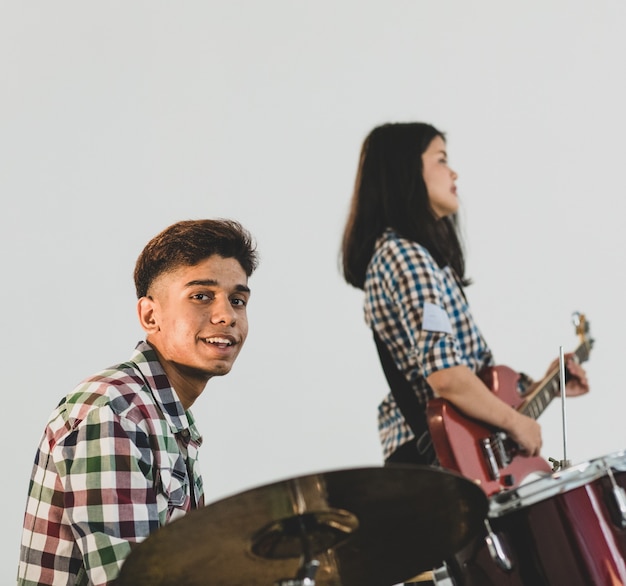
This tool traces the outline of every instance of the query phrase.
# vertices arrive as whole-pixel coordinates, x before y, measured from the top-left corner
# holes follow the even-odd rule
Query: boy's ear
[[[137,303],[137,311],[140,324],[143,330],[148,334],[154,333],[160,329],[157,322],[157,312],[156,303],[150,296],[144,296],[139,299]]]

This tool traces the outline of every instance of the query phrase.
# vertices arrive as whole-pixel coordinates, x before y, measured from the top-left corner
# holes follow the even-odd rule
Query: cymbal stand
[[[309,562],[305,562],[300,568],[295,579],[286,579],[275,582],[275,586],[315,586],[315,575],[320,565],[319,560],[310,560]]]
[[[315,576],[320,564],[319,560],[313,558],[313,550],[311,540],[308,536],[307,529],[302,516],[298,516],[298,524],[300,531],[300,540],[302,547],[301,565],[294,579],[283,579],[275,582],[275,586],[315,586]]]
[[[563,346],[559,346],[559,353],[560,385],[561,392],[562,424],[563,450],[563,460],[558,461],[553,458],[548,458],[553,465],[553,472],[569,467],[571,464],[567,457],[567,432],[566,409],[566,373]]]

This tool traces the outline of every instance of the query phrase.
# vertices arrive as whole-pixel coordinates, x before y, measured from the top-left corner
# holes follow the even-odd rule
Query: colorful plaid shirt
[[[203,494],[202,480],[197,470],[197,450],[202,441],[190,411],[186,412],[170,385],[153,349],[145,342],[140,341],[130,361],[107,369],[85,380],[57,406],[50,417],[36,455],[27,500],[18,573],[18,585],[56,585],[97,586],[109,584],[115,579],[132,543],[140,541],[164,524],[189,510],[192,502],[188,478],[193,475],[194,501],[202,504]]]
[[[364,313],[366,322],[376,333],[389,350],[397,366],[406,376],[424,407],[434,393],[425,380],[434,371],[458,365],[467,365],[474,373],[493,363],[492,354],[473,319],[467,301],[451,267],[440,268],[430,253],[423,246],[400,237],[388,229],[378,240],[366,273]],[[388,458],[396,449],[414,437],[390,392],[379,405],[378,426],[384,457]]]

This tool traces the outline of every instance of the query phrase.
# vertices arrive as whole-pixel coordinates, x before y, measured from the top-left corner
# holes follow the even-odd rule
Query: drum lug
[[[501,569],[507,572],[511,572],[513,565],[506,551],[503,541],[492,530],[488,520],[486,518],[484,522],[487,533],[485,540],[490,555],[495,564]]]

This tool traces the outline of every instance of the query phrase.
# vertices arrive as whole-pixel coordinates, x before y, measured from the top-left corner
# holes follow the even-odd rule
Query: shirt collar
[[[195,424],[195,420],[190,410],[185,411],[175,391],[171,386],[154,350],[146,341],[140,341],[135,348],[132,359],[150,387],[155,401],[159,406],[174,433],[179,433],[188,429],[192,440],[201,443],[202,438]]]

